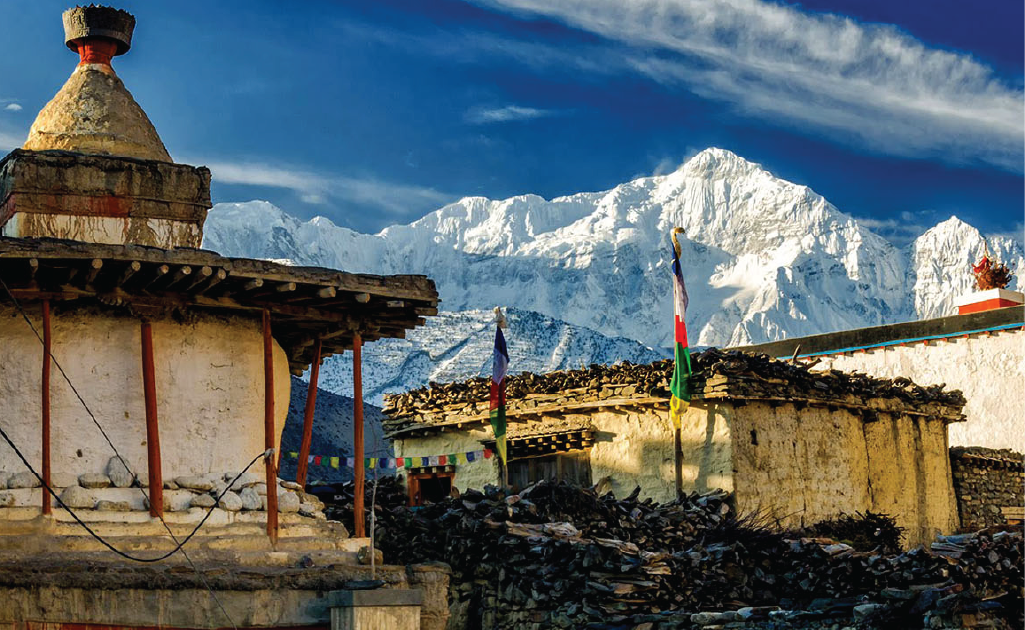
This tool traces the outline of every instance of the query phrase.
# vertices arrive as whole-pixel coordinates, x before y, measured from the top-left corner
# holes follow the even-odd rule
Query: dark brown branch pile
[[[806,538],[806,532],[782,532],[734,516],[726,493],[692,494],[666,505],[638,499],[636,493],[622,500],[560,483],[542,483],[509,498],[496,490],[466,492],[463,497],[413,510],[404,506],[405,494],[391,481],[383,481],[378,494],[376,537],[386,563],[403,564],[442,560],[453,567],[450,599],[470,627],[520,628],[536,622],[542,627],[603,628],[632,627],[641,619],[679,619],[679,611],[732,611],[751,606],[819,607],[819,614],[850,614],[855,605],[878,601],[874,616],[882,622],[922,627],[923,614],[942,605],[948,610],[1000,609],[1008,616],[1020,612],[1022,599],[1022,538],[1020,532],[951,537],[935,551],[920,549],[899,553],[887,549],[897,532],[891,519],[878,515],[854,516],[813,527],[810,531],[835,531],[853,543],[877,547],[860,549],[825,538]],[[351,490],[338,493],[339,503],[328,509],[329,518],[351,519]],[[692,628],[685,614],[686,624],[653,626]]]
[[[722,394],[742,398],[772,397],[797,400],[822,400],[842,404],[846,401],[862,404],[874,398],[891,398],[918,408],[927,403],[938,403],[955,409],[944,413],[959,413],[966,400],[959,390],[945,390],[943,386],[919,386],[905,378],[888,379],[834,370],[812,371],[802,364],[776,360],[766,355],[753,355],[738,351],[712,348],[692,355],[691,391],[697,398]],[[668,385],[672,374],[673,362],[666,360],[643,365],[625,362],[609,366],[596,364],[581,370],[558,371],[540,375],[527,372],[507,378],[507,400],[514,409],[518,400],[533,396],[557,395],[569,402],[601,399],[604,390],[614,389],[623,397],[669,397]],[[386,397],[384,412],[391,417],[383,422],[388,431],[403,427],[405,418],[435,414],[440,418],[461,411],[458,406],[489,400],[490,378],[475,378],[466,381],[445,384],[431,383],[428,387]]]
[[[994,263],[986,257],[979,265],[974,267],[973,269],[976,280],[976,285],[979,290],[1002,289],[1008,286],[1013,279],[1014,275],[1006,265],[1002,263]]]

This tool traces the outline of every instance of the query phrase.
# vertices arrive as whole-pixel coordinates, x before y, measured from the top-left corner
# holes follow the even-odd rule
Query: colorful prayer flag
[[[496,327],[495,344],[493,352],[493,371],[490,392],[490,421],[495,435],[496,447],[502,463],[507,462],[506,436],[505,382],[509,361],[509,357],[506,343],[500,323]]]
[[[339,457],[330,457],[330,464],[332,468],[339,468]]]
[[[483,456],[485,459],[489,459],[493,456],[493,452],[489,449],[485,449],[483,452]]]
[[[674,351],[675,363],[673,375],[670,384],[671,397],[670,402],[670,417],[675,429],[680,429],[682,420],[682,416],[689,405],[691,398],[689,379],[692,370],[685,323],[685,314],[689,301],[682,273],[678,252],[674,246],[672,250],[673,259],[672,263],[674,310],[674,336],[675,344]]]

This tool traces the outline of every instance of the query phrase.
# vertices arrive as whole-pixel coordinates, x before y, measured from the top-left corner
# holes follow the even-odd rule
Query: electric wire
[[[195,529],[190,533],[184,541],[179,541],[162,515],[158,515],[159,520],[176,546],[173,550],[163,557],[150,560],[133,557],[118,550],[96,534],[62,501],[29,464],[5,432],[3,436],[33,474],[37,477],[47,490],[69,514],[93,536],[112,551],[128,559],[143,562],[153,562],[164,559],[179,551],[204,583],[211,596],[231,625],[237,630],[237,626],[212,589],[203,574],[199,570],[185,551],[184,546],[207,520],[220,500],[239,478],[246,471],[261,457],[270,457],[266,452],[257,456],[224,490]],[[138,477],[125,460],[55,356],[50,352],[48,357],[56,367],[117,458],[132,478],[132,487],[138,488],[146,499],[151,500],[139,483]],[[44,340],[27,314],[2,277],[0,275],[0,284],[42,346],[46,347]]]
[[[199,530],[205,523],[216,506],[210,507],[205,515],[192,531],[173,549],[159,556],[151,558],[145,558],[131,555],[118,549],[89,527],[60,497],[27,460],[21,451],[5,431],[0,426],[0,435],[15,453],[29,471],[38,479],[40,483],[58,503],[63,509],[67,510],[74,520],[80,525],[93,537],[111,551],[129,560],[145,563],[151,563],[163,560],[178,552]],[[246,467],[218,497],[217,502],[239,478],[261,458],[265,457],[267,453],[260,453]]]

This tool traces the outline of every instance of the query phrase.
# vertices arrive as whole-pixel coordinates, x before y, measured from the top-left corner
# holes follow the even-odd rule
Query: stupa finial
[[[80,54],[82,64],[99,63],[109,65],[113,56],[125,54],[129,50],[136,21],[134,16],[126,11],[116,8],[97,5],[71,7],[62,14],[66,45],[72,50]]]

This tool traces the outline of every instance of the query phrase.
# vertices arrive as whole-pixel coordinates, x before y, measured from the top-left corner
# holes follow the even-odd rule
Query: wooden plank
[[[115,283],[114,287],[120,287],[127,283],[142,267],[142,264],[138,261],[132,261],[127,264],[118,277]]]
[[[422,275],[403,275],[383,276],[367,274],[354,274],[322,268],[289,266],[269,261],[223,257],[209,251],[188,249],[166,250],[137,245],[121,245],[88,243],[55,239],[23,239],[0,237],[0,259],[52,258],[69,259],[101,258],[112,261],[137,261],[165,264],[200,266],[230,266],[241,275],[254,275],[269,281],[310,283],[334,287],[342,292],[365,293],[396,299],[415,299],[436,303],[437,292],[433,281]]]
[[[83,279],[82,285],[87,287],[92,285],[103,266],[103,259],[95,258],[90,261],[89,269],[87,269]]]

